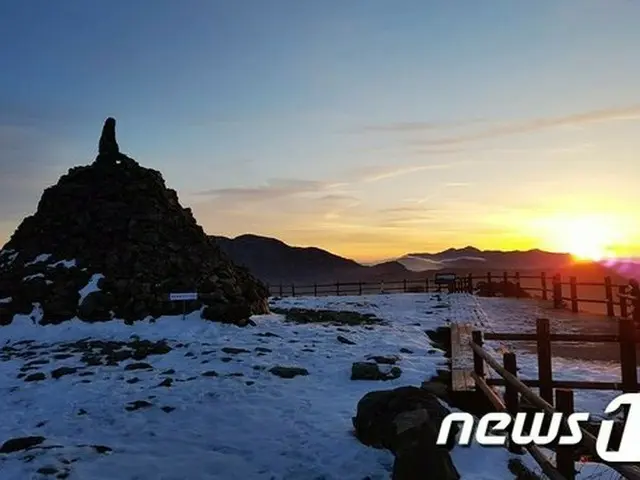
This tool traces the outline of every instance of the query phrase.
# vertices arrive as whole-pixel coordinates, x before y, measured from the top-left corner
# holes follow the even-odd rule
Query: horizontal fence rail
[[[377,281],[350,282],[338,281],[331,283],[319,283],[299,285],[294,283],[288,284],[268,285],[271,294],[281,297],[289,296],[356,295],[386,293],[423,293],[428,292],[473,293],[473,276],[458,277],[452,284],[437,284],[433,278],[417,279],[406,279],[387,281],[383,280]]]

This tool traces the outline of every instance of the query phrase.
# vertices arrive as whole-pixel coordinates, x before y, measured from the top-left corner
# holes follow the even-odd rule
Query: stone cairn
[[[115,119],[107,118],[99,144],[99,153],[92,165],[73,167],[42,194],[35,214],[24,219],[0,253],[0,325],[10,324],[16,314],[30,315],[33,321],[43,324],[59,323],[74,317],[87,321],[104,321],[116,318],[129,322],[183,312],[183,305],[168,301],[169,292],[198,291],[201,298],[186,305],[187,313],[202,309],[202,318],[245,326],[251,315],[268,313],[267,288],[244,268],[235,265],[197,223],[189,208],[182,208],[175,191],[166,187],[161,172],[140,166],[136,161],[120,152],[115,135]]]

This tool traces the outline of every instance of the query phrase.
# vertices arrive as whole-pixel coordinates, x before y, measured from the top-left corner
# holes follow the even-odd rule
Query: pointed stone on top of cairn
[[[99,142],[99,155],[109,155],[118,156],[119,152],[119,147],[116,140],[116,135],[115,128],[116,122],[114,118],[108,117],[105,122],[103,127],[101,136]]]
[[[99,143],[99,153],[96,162],[102,165],[120,164],[131,165],[137,164],[134,160],[126,155],[120,152],[118,144],[116,140],[116,134],[115,130],[116,120],[112,117],[108,117],[104,123]]]

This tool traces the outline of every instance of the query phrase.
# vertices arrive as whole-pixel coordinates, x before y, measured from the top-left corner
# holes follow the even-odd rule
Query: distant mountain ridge
[[[460,249],[452,248],[436,253],[410,253],[397,260],[408,268],[415,271],[436,270],[446,268],[467,268],[472,269],[483,268],[513,270],[542,270],[562,268],[573,263],[572,255],[565,253],[548,252],[537,249],[522,251],[516,250],[512,251],[484,250],[469,246]]]
[[[245,266],[258,278],[269,283],[304,283],[346,281],[361,281],[380,280],[386,278],[413,278],[415,275],[398,262],[387,262],[372,266],[365,266],[357,262],[315,247],[299,247],[291,246],[277,239],[250,234],[246,234],[233,238],[218,236],[212,237],[223,251],[237,264]]]
[[[521,270],[556,270],[571,264],[570,254],[545,252],[540,250],[501,252],[502,251],[483,251],[471,246],[459,249],[451,248],[438,253],[419,253],[409,254],[397,259],[373,265],[366,266],[352,260],[315,247],[301,247],[291,246],[277,239],[251,234],[246,234],[233,238],[218,236],[212,237],[220,247],[237,264],[245,266],[258,278],[268,283],[304,283],[341,281],[346,282],[412,279],[424,278],[425,272],[445,269],[454,271]]]

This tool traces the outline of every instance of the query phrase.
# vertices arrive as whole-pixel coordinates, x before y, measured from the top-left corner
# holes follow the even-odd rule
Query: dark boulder
[[[454,426],[446,447],[435,445],[441,422],[449,412],[435,396],[417,387],[408,386],[391,390],[369,392],[358,402],[356,415],[353,419],[356,437],[365,445],[390,450],[395,456],[393,480],[419,480],[427,478],[435,478],[443,480],[456,480],[460,478],[448,452],[453,448],[457,430]]]

